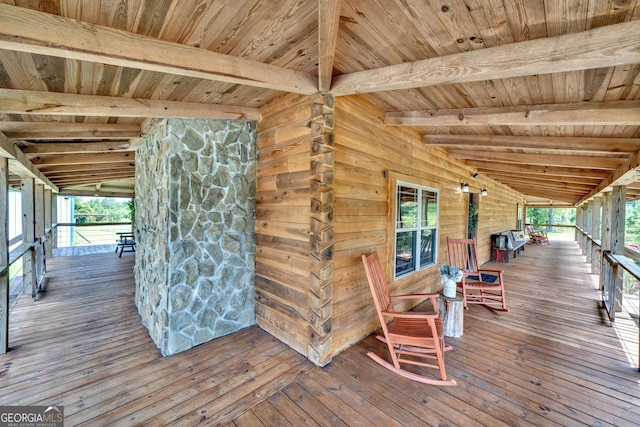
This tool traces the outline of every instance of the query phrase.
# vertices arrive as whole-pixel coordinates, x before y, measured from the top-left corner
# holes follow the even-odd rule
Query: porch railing
[[[603,305],[606,310],[610,325],[614,327],[615,317],[617,312],[622,310],[624,294],[623,293],[623,287],[624,275],[629,274],[640,283],[640,267],[636,264],[640,259],[640,252],[633,249],[627,246],[624,249],[624,254],[611,254],[610,251],[599,251],[600,256],[595,255],[595,248],[600,249],[600,242],[593,240],[591,236],[576,226],[576,240],[585,255],[591,252],[591,257],[587,256],[587,261],[592,263],[596,262],[600,262],[600,287],[602,294],[602,299]],[[639,355],[638,366],[640,371],[640,357]]]
[[[604,251],[602,259],[601,282],[601,286],[603,305],[607,312],[610,324],[613,326],[615,319],[615,315],[617,308],[617,299],[619,297],[617,290],[621,289],[622,279],[620,264],[616,259],[616,257],[609,252],[611,251]]]

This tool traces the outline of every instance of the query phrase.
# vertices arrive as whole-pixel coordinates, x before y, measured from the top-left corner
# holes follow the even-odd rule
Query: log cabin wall
[[[389,260],[393,241],[390,235],[390,176],[403,176],[439,190],[438,265],[447,261],[446,236],[466,237],[468,195],[460,193],[460,182],[468,181],[477,193],[482,186],[489,190],[489,196],[480,199],[478,234],[480,258],[483,262],[490,259],[490,234],[515,228],[518,205],[522,206],[523,196],[482,176],[471,179],[472,169],[449,157],[443,149],[424,146],[420,134],[409,128],[391,127],[383,125],[384,113],[361,97],[340,97],[335,99],[335,116],[332,121],[334,151],[331,186],[332,216],[332,239],[331,272],[326,293],[331,300],[322,313],[331,317],[323,321],[330,338],[323,341],[331,346],[322,354],[314,353],[312,342],[315,338],[313,298],[314,262],[310,223],[315,214],[311,210],[316,172],[312,170],[314,131],[314,100],[304,96],[287,95],[261,109],[262,119],[258,127],[258,186],[256,200],[256,322],[265,330],[320,365],[328,363],[332,356],[349,347],[379,327],[361,261],[360,255],[377,248],[383,260]],[[436,266],[391,283],[392,292],[438,292],[442,288]]]
[[[263,329],[304,355],[308,355],[309,335],[309,306],[308,295],[310,283],[310,195],[311,99],[307,96],[288,95],[281,98],[260,109],[262,117],[258,127],[258,171],[256,205],[256,322]]]
[[[382,260],[390,260],[393,249],[392,218],[390,210],[390,176],[396,174],[439,190],[439,217],[437,265],[397,281],[391,281],[391,293],[439,292],[442,288],[436,266],[448,261],[446,237],[466,237],[468,195],[460,192],[460,182],[469,182],[476,193],[484,185],[490,195],[480,199],[478,232],[479,256],[483,262],[490,259],[490,233],[514,228],[516,222],[517,204],[522,205],[522,195],[482,176],[471,178],[472,169],[446,155],[443,149],[424,146],[420,134],[409,128],[391,127],[383,125],[384,113],[361,97],[337,97],[335,113],[335,181],[334,186],[335,208],[332,340],[333,344],[332,354],[336,354],[372,332],[379,327],[360,256],[377,248]],[[391,262],[386,266],[388,272],[392,271],[393,266]]]

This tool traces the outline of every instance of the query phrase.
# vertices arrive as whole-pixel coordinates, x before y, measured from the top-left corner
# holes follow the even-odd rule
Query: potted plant
[[[437,269],[441,276],[441,282],[443,285],[443,295],[448,298],[455,298],[456,295],[457,283],[462,280],[462,276],[463,274],[459,267],[455,266],[449,266],[448,264],[444,263]]]

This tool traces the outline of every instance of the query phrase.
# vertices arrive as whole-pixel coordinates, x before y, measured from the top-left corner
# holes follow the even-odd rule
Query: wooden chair
[[[369,351],[368,356],[384,367],[402,376],[415,381],[435,385],[450,386],[457,385],[455,381],[447,378],[444,363],[444,352],[453,349],[449,346],[445,345],[442,319],[438,316],[436,299],[439,294],[417,294],[397,296],[390,296],[387,283],[376,251],[369,255],[362,255],[362,259],[371,291],[379,318],[383,335],[375,337],[387,345],[392,363]],[[435,311],[428,313],[420,312],[406,312],[396,311],[392,301],[399,299],[420,299],[429,298]],[[401,364],[407,364],[423,367],[439,369],[440,378],[422,375],[402,369]]]
[[[504,289],[503,278],[503,270],[479,269],[476,242],[475,238],[469,239],[453,239],[448,237],[447,240],[449,260],[449,265],[459,267],[463,272],[462,280],[458,284],[463,297],[464,308],[467,309],[469,304],[480,304],[490,309],[500,311],[507,311]]]
[[[538,245],[549,245],[550,243],[547,236],[546,232],[542,231],[535,231],[531,224],[525,224],[525,228],[530,238],[530,243]]]

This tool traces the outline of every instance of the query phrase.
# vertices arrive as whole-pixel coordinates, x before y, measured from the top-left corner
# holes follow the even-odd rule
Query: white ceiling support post
[[[9,191],[8,180],[9,175],[8,160],[6,157],[0,157],[0,224],[3,224],[0,228],[0,354],[5,354],[9,350],[8,341],[9,319],[9,274],[8,270],[9,254],[9,244],[8,215],[9,211],[8,206],[8,195]]]

